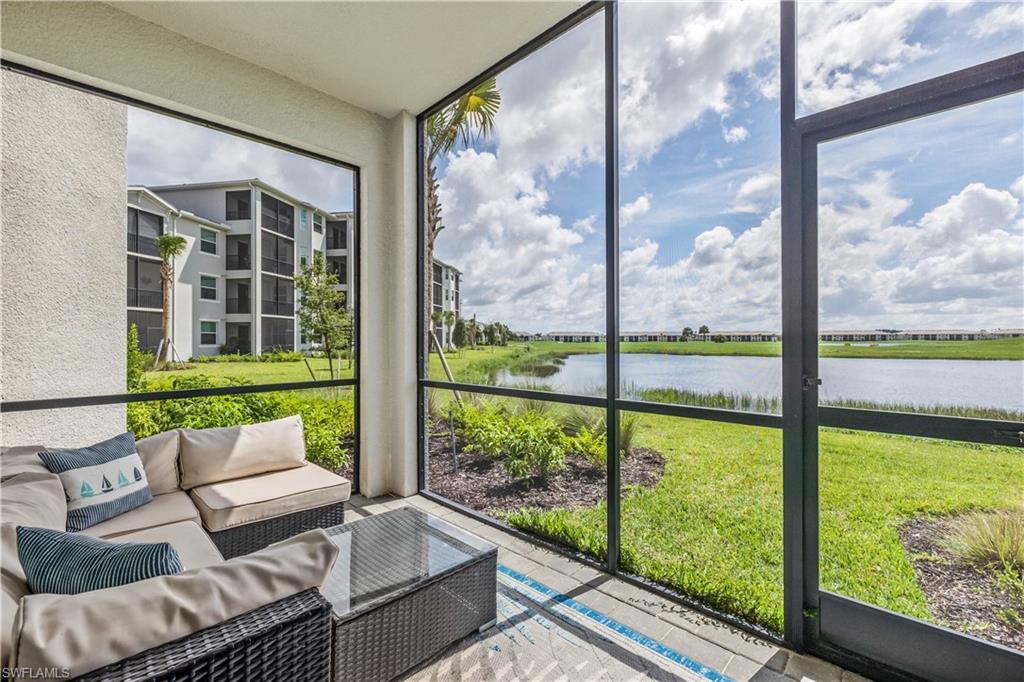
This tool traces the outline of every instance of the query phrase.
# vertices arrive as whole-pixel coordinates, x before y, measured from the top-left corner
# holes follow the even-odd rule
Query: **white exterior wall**
[[[415,121],[405,112],[389,120],[101,3],[2,3],[0,13],[4,30],[2,52],[7,59],[313,151],[359,166],[363,234],[360,269],[361,313],[361,492],[376,495],[391,490],[404,495],[415,491],[416,425],[415,321],[416,317]],[[119,270],[110,298],[123,310],[123,270]],[[123,226],[123,175],[116,226]],[[118,229],[118,248],[110,250],[123,262],[123,236]],[[273,106],[266,105],[269,94],[273,93]]]
[[[2,319],[0,386],[3,401],[118,393],[125,391],[126,265],[125,250],[126,106],[5,71],[0,76],[2,83],[2,221],[0,225],[0,315]],[[0,415],[0,445],[39,444],[54,446],[82,446],[118,434],[125,429],[125,406],[107,405],[59,411],[9,412]]]
[[[182,255],[175,259],[175,284],[173,294],[173,341],[176,352],[183,359],[203,355],[216,355],[225,339],[225,283],[224,233],[214,230],[218,236],[218,255],[203,253],[200,248],[200,231],[204,225],[181,216],[172,218],[173,232],[185,238],[186,248]],[[217,325],[217,342],[211,346],[201,345],[200,334],[202,320],[216,321]],[[200,298],[202,275],[214,276],[217,286],[217,301],[212,301]]]

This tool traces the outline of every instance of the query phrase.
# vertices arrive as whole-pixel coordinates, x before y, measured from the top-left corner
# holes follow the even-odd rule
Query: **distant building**
[[[137,324],[142,348],[155,352],[161,338],[162,291],[157,237],[167,232],[185,237],[186,251],[174,261],[174,285],[171,295],[172,341],[176,355],[182,359],[224,351],[257,354],[272,350],[308,349],[313,341],[304,337],[296,324],[297,299],[293,278],[317,251],[324,254],[329,269],[336,274],[347,305],[352,307],[353,269],[349,266],[354,228],[353,213],[326,211],[257,179],[127,188],[128,325]]]
[[[461,318],[461,271],[453,266],[435,258],[432,264],[432,313],[443,312],[454,312],[456,320]],[[448,337],[450,330],[444,323],[438,324],[432,322],[433,329],[439,343],[444,347],[450,345],[451,341]],[[453,324],[451,330],[455,329]]]
[[[819,334],[820,341],[833,342],[918,341],[923,340],[976,340],[1024,337],[1024,329],[965,330],[961,329],[940,330],[913,330],[903,331],[881,330],[841,331],[824,331]],[[770,331],[715,331],[703,335],[694,332],[690,339],[701,340],[719,337],[730,342],[781,342],[781,333]],[[517,332],[516,336],[521,340],[533,338],[562,342],[603,342],[606,335],[595,332],[559,331],[534,336],[526,332]],[[642,331],[620,332],[619,342],[679,342],[685,340],[681,332]]]

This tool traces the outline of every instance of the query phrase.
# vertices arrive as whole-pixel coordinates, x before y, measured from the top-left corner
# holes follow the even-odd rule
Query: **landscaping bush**
[[[298,351],[274,351],[259,355],[243,354],[222,353],[217,355],[197,356],[190,358],[188,362],[197,364],[216,363],[247,362],[294,362],[304,360],[304,354]]]
[[[127,408],[127,426],[138,439],[176,428],[198,429],[257,423],[299,414],[303,421],[307,460],[329,469],[338,469],[348,464],[349,456],[346,442],[354,431],[354,406],[351,396],[333,392],[334,388],[304,392],[253,393],[128,403]],[[248,382],[237,380],[217,381],[208,376],[200,374],[164,377],[156,380],[144,380],[140,390],[149,391],[186,390],[228,385],[243,385]]]
[[[152,353],[145,352],[140,348],[138,330],[134,323],[130,326],[127,336],[126,363],[126,386],[128,391],[137,390],[142,383],[146,367],[153,365],[155,357]]]
[[[456,409],[457,432],[465,444],[465,451],[476,452],[501,460],[506,470],[513,479],[526,481],[532,478],[543,480],[551,473],[561,471],[565,465],[564,435],[559,424],[551,417],[533,412],[527,412],[521,415],[509,414],[503,407],[491,404],[480,407],[465,405]]]
[[[603,432],[592,432],[585,425],[572,436],[565,436],[566,450],[586,459],[597,468],[605,469],[607,465],[607,434]]]
[[[946,539],[949,549],[962,559],[980,567],[988,567],[1005,568],[1024,575],[1024,509],[994,512],[973,512],[954,521],[952,530]]]

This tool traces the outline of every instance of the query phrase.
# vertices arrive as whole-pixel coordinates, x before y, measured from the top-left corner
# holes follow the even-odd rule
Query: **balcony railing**
[[[145,308],[162,309],[162,291],[158,290],[152,290],[138,289],[129,287],[127,290],[127,306]]]
[[[262,300],[262,313],[265,314],[285,316],[294,316],[294,303],[288,302],[281,302],[269,300]]]
[[[230,314],[235,313],[251,313],[251,303],[250,298],[240,298],[236,297],[232,298],[226,298],[226,312]]]
[[[289,261],[283,261],[264,256],[262,259],[262,269],[265,271],[288,276],[294,276],[294,263]]]
[[[251,268],[251,257],[247,254],[228,254],[226,260],[226,270],[247,270]]]
[[[160,253],[156,238],[135,234],[128,233],[127,238],[127,250],[130,252],[159,257]]]

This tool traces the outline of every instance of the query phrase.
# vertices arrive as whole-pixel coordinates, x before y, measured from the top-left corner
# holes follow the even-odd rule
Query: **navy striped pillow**
[[[68,533],[51,529],[30,527],[17,527],[18,555],[31,593],[73,594],[119,586],[154,577],[179,573],[184,570],[178,554],[169,543],[147,543],[113,542],[75,533]]]
[[[50,472],[58,474],[64,487],[68,505],[67,530],[79,531],[150,502],[153,498],[132,433],[127,432],[108,440],[85,448],[41,451],[39,457]]]

